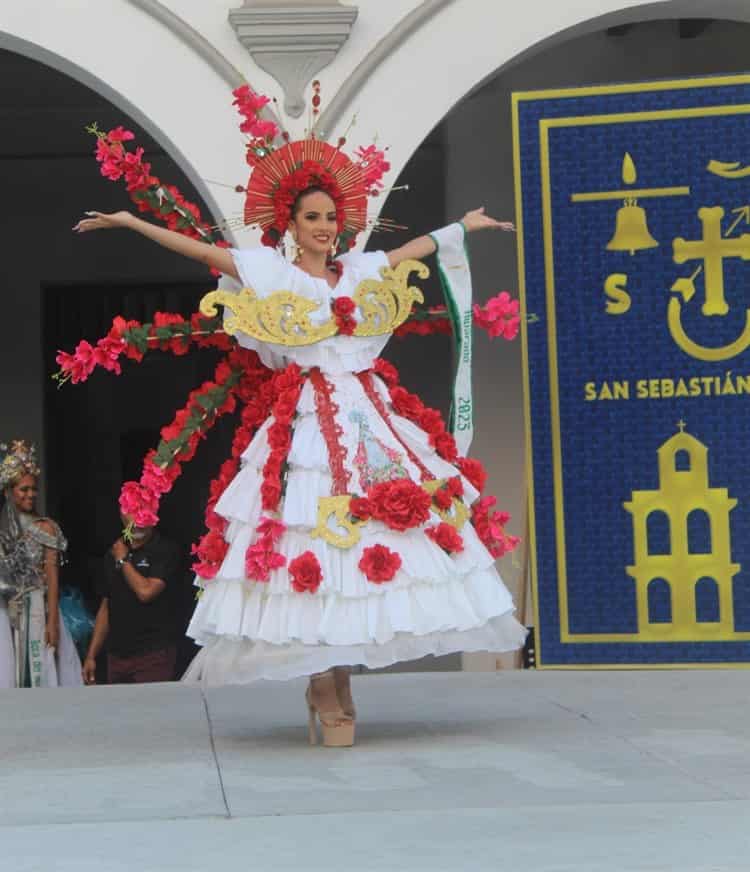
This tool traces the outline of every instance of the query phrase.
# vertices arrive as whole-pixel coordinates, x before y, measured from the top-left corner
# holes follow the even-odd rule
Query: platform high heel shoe
[[[351,747],[354,743],[355,725],[354,720],[343,711],[336,698],[336,688],[333,670],[312,675],[306,693],[309,719],[308,723],[310,744],[315,745],[318,741],[317,722],[319,719],[324,747]]]
[[[333,670],[337,696],[339,704],[345,715],[356,722],[356,711],[352,696],[350,680],[351,670],[349,667],[335,667]]]

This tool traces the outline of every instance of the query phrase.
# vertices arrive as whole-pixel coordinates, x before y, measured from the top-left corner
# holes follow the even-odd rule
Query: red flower
[[[266,517],[263,517],[257,525],[257,532],[263,537],[273,542],[277,541],[283,534],[286,530],[286,526],[282,521]]]
[[[457,532],[453,526],[444,522],[442,522],[436,526],[429,527],[425,529],[425,533],[445,551],[448,553],[456,553],[462,551],[464,546],[462,537]]]
[[[445,486],[453,496],[459,498],[463,496],[464,490],[460,476],[454,476],[447,480]]]
[[[257,541],[246,550],[245,561],[245,573],[247,578],[266,583],[270,577],[270,572],[285,565],[286,559],[283,555],[273,550],[273,539],[267,535],[262,535]]]
[[[443,421],[442,416],[438,410],[431,408],[424,408],[419,417],[418,423],[420,427],[430,435],[436,435],[445,431],[445,425]]]
[[[520,323],[519,304],[518,300],[512,300],[507,292],[503,291],[488,301],[483,308],[474,303],[473,309],[474,323],[487,332],[490,338],[501,336],[509,341],[517,335]]]
[[[298,391],[286,391],[279,399],[273,408],[274,418],[278,421],[283,422],[286,426],[291,421],[295,413],[298,401]]]
[[[442,432],[435,435],[430,435],[430,441],[435,447],[438,454],[444,459],[451,463],[457,461],[458,455],[457,448],[454,437],[450,433]]]
[[[396,387],[399,382],[399,377],[397,369],[394,365],[382,358],[377,358],[374,363],[374,371],[386,384],[390,388]]]
[[[158,522],[158,496],[146,488],[135,482],[131,481],[123,484],[119,499],[119,505],[122,513],[130,518],[137,526],[146,527],[155,526]]]
[[[314,593],[318,588],[322,580],[322,572],[318,561],[315,555],[310,551],[305,551],[289,563],[289,573],[292,587],[296,591],[301,593],[305,592]]]
[[[476,459],[466,457],[458,459],[457,464],[463,476],[481,493],[486,485],[487,474],[482,463]]]
[[[445,487],[441,487],[433,493],[433,502],[442,510],[447,510],[452,506],[453,496],[451,492]]]
[[[403,563],[399,554],[380,544],[375,545],[365,548],[358,565],[363,574],[373,583],[380,583],[392,580]]]
[[[402,387],[396,386],[390,390],[390,397],[394,409],[398,414],[411,420],[417,420],[424,410],[424,406],[422,402],[416,395],[411,393]]]
[[[232,456],[240,456],[247,448],[253,436],[253,430],[243,425],[242,424],[235,432],[232,444]]]
[[[338,316],[349,316],[356,310],[356,304],[350,297],[344,296],[340,296],[333,301],[332,307],[335,315]]]
[[[289,425],[276,422],[271,425],[267,433],[268,444],[272,450],[276,451],[283,452],[285,457],[288,452],[291,444],[291,437]]]
[[[130,131],[120,125],[107,133],[106,137],[111,143],[133,140],[136,136]]]
[[[498,558],[511,551],[519,544],[520,539],[505,533],[504,527],[510,519],[508,513],[493,510],[496,503],[496,497],[487,496],[475,503],[472,507],[472,523],[481,541],[493,557]]]
[[[275,511],[279,503],[281,495],[281,484],[276,480],[270,479],[266,479],[261,486],[262,507],[266,510],[271,511]]]
[[[201,559],[210,563],[220,564],[224,559],[228,550],[229,545],[220,533],[212,530],[203,537],[198,548],[198,553]]]
[[[164,469],[151,463],[145,463],[140,481],[141,485],[156,494],[162,494],[167,492],[171,489],[173,481],[167,474]]]
[[[372,507],[372,517],[383,522],[392,529],[400,531],[421,525],[429,519],[431,498],[421,487],[408,479],[398,479],[398,480],[376,484],[368,491],[368,499]]]
[[[340,317],[336,319],[338,328],[338,334],[343,335],[350,336],[354,334],[357,324],[353,318],[349,317]]]
[[[273,396],[277,395],[289,390],[298,388],[302,380],[300,369],[296,364],[291,364],[283,370],[275,374],[273,381]]]
[[[284,452],[272,451],[267,460],[263,472],[265,478],[279,477],[285,457]]]
[[[373,508],[368,499],[353,496],[350,500],[349,507],[349,513],[353,516],[363,521],[369,520],[373,513]]]

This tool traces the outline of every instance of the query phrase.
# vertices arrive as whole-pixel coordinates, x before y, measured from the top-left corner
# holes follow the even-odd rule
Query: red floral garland
[[[220,361],[215,370],[215,381],[206,382],[190,394],[187,405],[176,413],[172,423],[162,428],[160,445],[146,455],[140,482],[129,481],[123,484],[119,499],[120,510],[138,526],[154,526],[158,521],[158,510],[161,497],[170,490],[182,471],[182,463],[192,459],[199,443],[221,415],[234,411],[236,405],[235,390],[242,378],[246,365],[249,373],[258,357],[254,352],[238,348],[225,360]]]
[[[163,184],[151,171],[151,164],[143,160],[144,151],[142,147],[136,147],[134,151],[129,151],[123,143],[136,139],[134,134],[120,126],[105,133],[94,124],[86,129],[97,137],[95,155],[102,175],[114,182],[124,178],[131,199],[140,212],[147,212],[166,224],[169,229],[220,247],[230,247],[230,243],[222,239],[216,229],[209,226],[202,218],[199,207],[185,198],[177,187]],[[211,269],[212,273],[219,275],[218,271]]]
[[[274,403],[271,413],[275,422],[269,427],[268,436],[270,452],[263,469],[263,482],[261,487],[262,506],[265,511],[277,511],[282,493],[282,472],[291,444],[291,423],[296,412],[297,405],[304,380],[299,365],[292,363],[284,369],[275,373],[272,380],[274,393],[277,398]]]
[[[236,346],[236,339],[224,333],[222,317],[208,318],[197,312],[186,319],[179,315],[156,312],[153,322],[141,323],[135,320],[126,320],[120,316],[114,318],[110,331],[93,345],[85,340],[80,341],[73,353],[59,351],[56,357],[60,370],[52,376],[60,387],[70,380],[74,384],[85,382],[98,367],[120,376],[122,370],[120,361],[123,356],[136,362],[141,362],[148,351],[157,349],[180,356],[186,354],[191,345],[202,348],[212,347],[227,351]]]
[[[507,291],[502,291],[490,299],[482,306],[475,303],[473,307],[473,324],[486,332],[491,339],[501,337],[510,341],[516,337],[520,326],[520,305],[518,300],[513,300]],[[447,316],[447,306],[442,305],[430,307],[414,307],[408,319],[393,332],[396,337],[403,338],[412,334],[422,336],[441,334],[451,335],[453,331],[451,322]]]
[[[258,360],[257,366],[246,371],[236,391],[238,399],[246,403],[241,415],[240,425],[235,432],[231,458],[223,463],[218,476],[210,482],[209,499],[205,512],[207,532],[191,550],[196,557],[193,569],[205,582],[215,577],[225,556],[229,546],[224,537],[227,525],[226,520],[214,511],[217,502],[237,473],[241,457],[258,429],[268,417],[275,396],[272,384],[272,371],[262,366]]]

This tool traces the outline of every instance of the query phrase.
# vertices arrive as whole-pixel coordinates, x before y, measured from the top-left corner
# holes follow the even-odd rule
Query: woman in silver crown
[[[63,622],[59,607],[59,564],[68,544],[54,520],[36,514],[37,480],[39,473],[33,449],[19,440],[0,447],[0,687],[41,687],[82,685],[81,667],[74,643]]]

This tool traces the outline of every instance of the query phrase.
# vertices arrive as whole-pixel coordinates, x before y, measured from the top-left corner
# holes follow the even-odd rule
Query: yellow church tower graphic
[[[634,564],[625,568],[636,584],[638,627],[638,638],[644,641],[721,641],[735,638],[733,599],[733,579],[742,567],[731,560],[730,512],[737,504],[725,488],[710,488],[708,477],[708,447],[685,431],[685,422],[679,421],[679,431],[658,448],[659,489],[634,491],[630,500],[622,505],[633,516]]]

